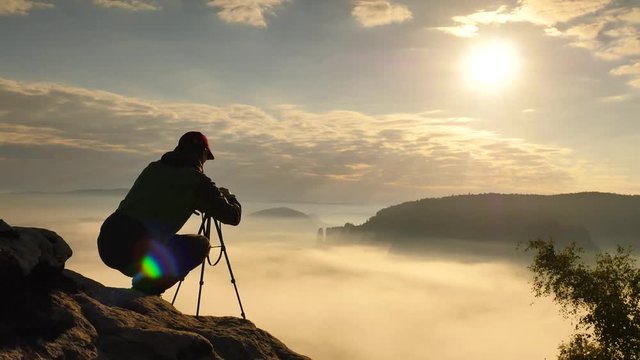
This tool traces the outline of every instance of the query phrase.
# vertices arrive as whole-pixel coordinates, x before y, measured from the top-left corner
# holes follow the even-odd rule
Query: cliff
[[[12,227],[0,220],[0,287],[2,291],[0,298],[0,359],[233,359],[309,359],[294,352],[281,342],[249,321],[233,317],[192,316],[183,314],[160,297],[144,295],[128,289],[111,288],[64,268],[65,261],[72,255],[71,249],[63,239],[54,232],[44,229]]]

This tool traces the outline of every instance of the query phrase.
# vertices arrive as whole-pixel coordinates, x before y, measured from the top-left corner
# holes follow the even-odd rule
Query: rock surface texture
[[[233,317],[190,316],[181,313],[161,297],[147,296],[131,290],[106,287],[73,271],[63,269],[64,261],[71,256],[71,250],[62,238],[49,230],[11,227],[2,221],[0,229],[0,286],[3,290],[0,299],[0,360],[11,359],[231,359],[309,359],[290,350],[281,342],[249,321]]]

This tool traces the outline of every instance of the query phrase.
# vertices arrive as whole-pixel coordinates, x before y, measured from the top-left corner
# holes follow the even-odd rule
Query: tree
[[[618,247],[614,253],[598,253],[593,264],[586,264],[581,257],[583,250],[574,244],[557,251],[553,241],[534,240],[528,243],[525,250],[536,252],[533,263],[529,268],[534,274],[533,290],[536,297],[553,296],[554,301],[560,305],[564,316],[577,318],[576,332],[569,341],[560,345],[559,360],[640,360],[640,272],[629,248]]]

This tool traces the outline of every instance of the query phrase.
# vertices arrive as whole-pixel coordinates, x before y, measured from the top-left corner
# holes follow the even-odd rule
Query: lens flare
[[[134,278],[140,279],[144,278],[151,279],[157,279],[163,277],[175,277],[179,275],[176,257],[164,243],[156,240],[151,240],[149,246],[149,250],[141,260],[139,273]]]
[[[156,279],[162,276],[163,272],[158,262],[154,258],[147,254],[142,260],[142,271],[147,278]]]

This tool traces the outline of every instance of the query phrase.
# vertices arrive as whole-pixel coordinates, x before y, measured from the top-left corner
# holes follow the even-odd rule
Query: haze
[[[428,257],[392,255],[386,249],[362,246],[318,247],[315,243],[315,231],[292,231],[292,227],[257,230],[249,216],[239,228],[223,227],[225,239],[247,317],[258,326],[270,332],[295,350],[318,359],[461,359],[473,356],[483,359],[537,359],[554,357],[559,341],[570,333],[571,323],[558,315],[558,308],[549,301],[533,299],[529,284],[530,275],[523,264],[479,258],[472,262],[432,254]],[[0,212],[9,224],[53,228],[69,242],[75,253],[66,266],[108,286],[130,288],[130,279],[102,264],[97,254],[96,239],[102,219],[121,198],[115,196],[0,194]],[[240,312],[227,271],[223,264],[206,270],[201,315],[239,316]],[[356,223],[375,212],[374,208],[353,207],[309,204],[298,204],[300,208],[314,209],[321,220],[330,221],[337,216]],[[186,313],[195,314],[199,271],[193,271],[182,286],[175,307]],[[195,215],[181,232],[195,232],[199,224]],[[171,302],[175,288],[171,288],[162,297]],[[249,204],[248,208],[260,209],[265,204]]]

